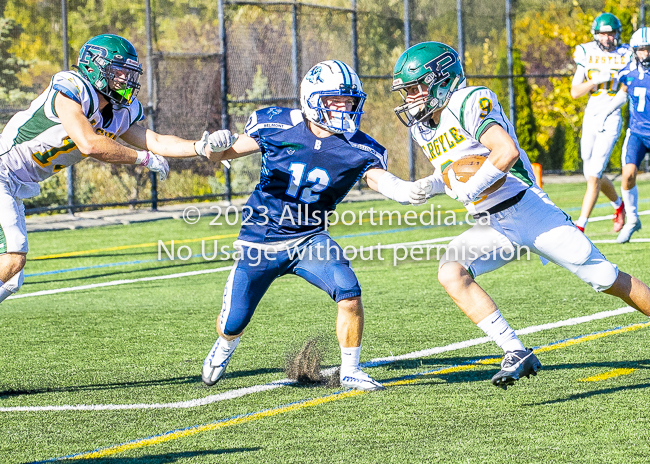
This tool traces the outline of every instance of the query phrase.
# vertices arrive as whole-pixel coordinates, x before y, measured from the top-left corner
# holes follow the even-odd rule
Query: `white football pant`
[[[609,262],[587,237],[575,227],[568,215],[558,208],[542,190],[533,187],[529,189],[521,200],[513,206],[490,216],[490,225],[481,225],[477,224],[451,241],[447,250],[440,261],[440,267],[451,261],[460,263],[474,277],[494,270],[516,259],[527,259],[525,248],[517,251],[515,246],[526,247],[543,258],[565,268],[593,287],[597,291],[604,291],[612,286],[618,275],[618,267]]]

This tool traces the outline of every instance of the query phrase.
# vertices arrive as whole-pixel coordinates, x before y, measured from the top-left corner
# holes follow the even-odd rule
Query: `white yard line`
[[[151,409],[182,409],[208,405],[217,402],[242,397],[248,395],[279,388],[296,382],[287,378],[266,384],[236,389],[199,399],[170,403],[136,404],[61,405],[55,406],[31,406],[1,407],[0,412],[31,412],[54,411],[70,411],[79,410],[83,411]],[[403,360],[415,359],[448,352],[491,342],[488,337],[481,337],[430,349],[409,353],[402,355],[374,359],[362,364],[363,367],[371,367],[388,364]],[[561,327],[572,326],[606,318],[634,312],[632,307],[624,307],[618,309],[541,325],[532,326],[515,331],[519,335],[529,334]],[[323,375],[331,375],[337,368],[330,368],[322,371]]]
[[[159,276],[149,277],[134,279],[119,280],[93,284],[55,289],[39,291],[31,293],[13,295],[7,298],[7,300],[40,296],[84,290],[141,282],[162,280],[179,278],[212,273],[228,271],[232,269],[232,266],[227,266],[214,269],[195,271]]]

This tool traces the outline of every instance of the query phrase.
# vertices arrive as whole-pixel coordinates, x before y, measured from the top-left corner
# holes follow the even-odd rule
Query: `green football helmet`
[[[112,103],[117,106],[131,104],[140,89],[139,79],[143,72],[135,49],[129,41],[119,36],[110,34],[103,34],[94,37],[89,40],[81,47],[76,67],[79,72],[88,79],[92,86]]]
[[[432,114],[437,110],[445,107],[454,91],[463,86],[466,80],[459,56],[452,47],[438,42],[424,42],[408,48],[398,59],[393,72],[393,84],[390,91],[399,91],[404,103],[395,108],[395,112],[402,123],[409,127],[421,122],[428,126]],[[426,95],[414,101],[407,102],[407,89],[418,85],[419,93],[426,89]]]
[[[615,50],[620,43],[620,38],[622,27],[620,20],[614,15],[610,13],[602,13],[593,20],[591,29],[591,33],[595,41],[603,51],[611,52]],[[615,37],[612,45],[609,47],[602,45],[595,35],[606,32],[615,32]]]

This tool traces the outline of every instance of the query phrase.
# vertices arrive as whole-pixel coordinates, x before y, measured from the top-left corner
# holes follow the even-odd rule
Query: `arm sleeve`
[[[583,67],[579,66],[576,70],[576,71],[573,77],[571,85],[574,86],[581,84],[587,80],[586,71],[587,70]]]
[[[461,124],[466,131],[473,136],[475,140],[479,141],[483,133],[491,126],[497,124],[501,126],[505,129],[506,125],[503,112],[501,106],[495,93],[486,88],[480,88],[467,95],[467,96],[461,107]]]
[[[377,180],[377,191],[387,198],[398,202],[401,204],[409,204],[410,196],[409,196],[413,182],[404,181],[387,171]]]
[[[574,51],[574,60],[577,68],[572,81],[572,86],[580,84],[584,82],[588,79],[586,66],[587,60],[586,51],[582,45],[578,45]]]
[[[628,94],[621,88],[603,110],[604,115],[608,115],[620,108],[626,103]]]

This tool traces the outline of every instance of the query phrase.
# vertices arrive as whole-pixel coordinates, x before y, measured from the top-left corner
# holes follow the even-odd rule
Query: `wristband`
[[[137,156],[136,161],[133,163],[139,165],[146,167],[147,166],[150,159],[150,155],[149,151],[137,151]]]

